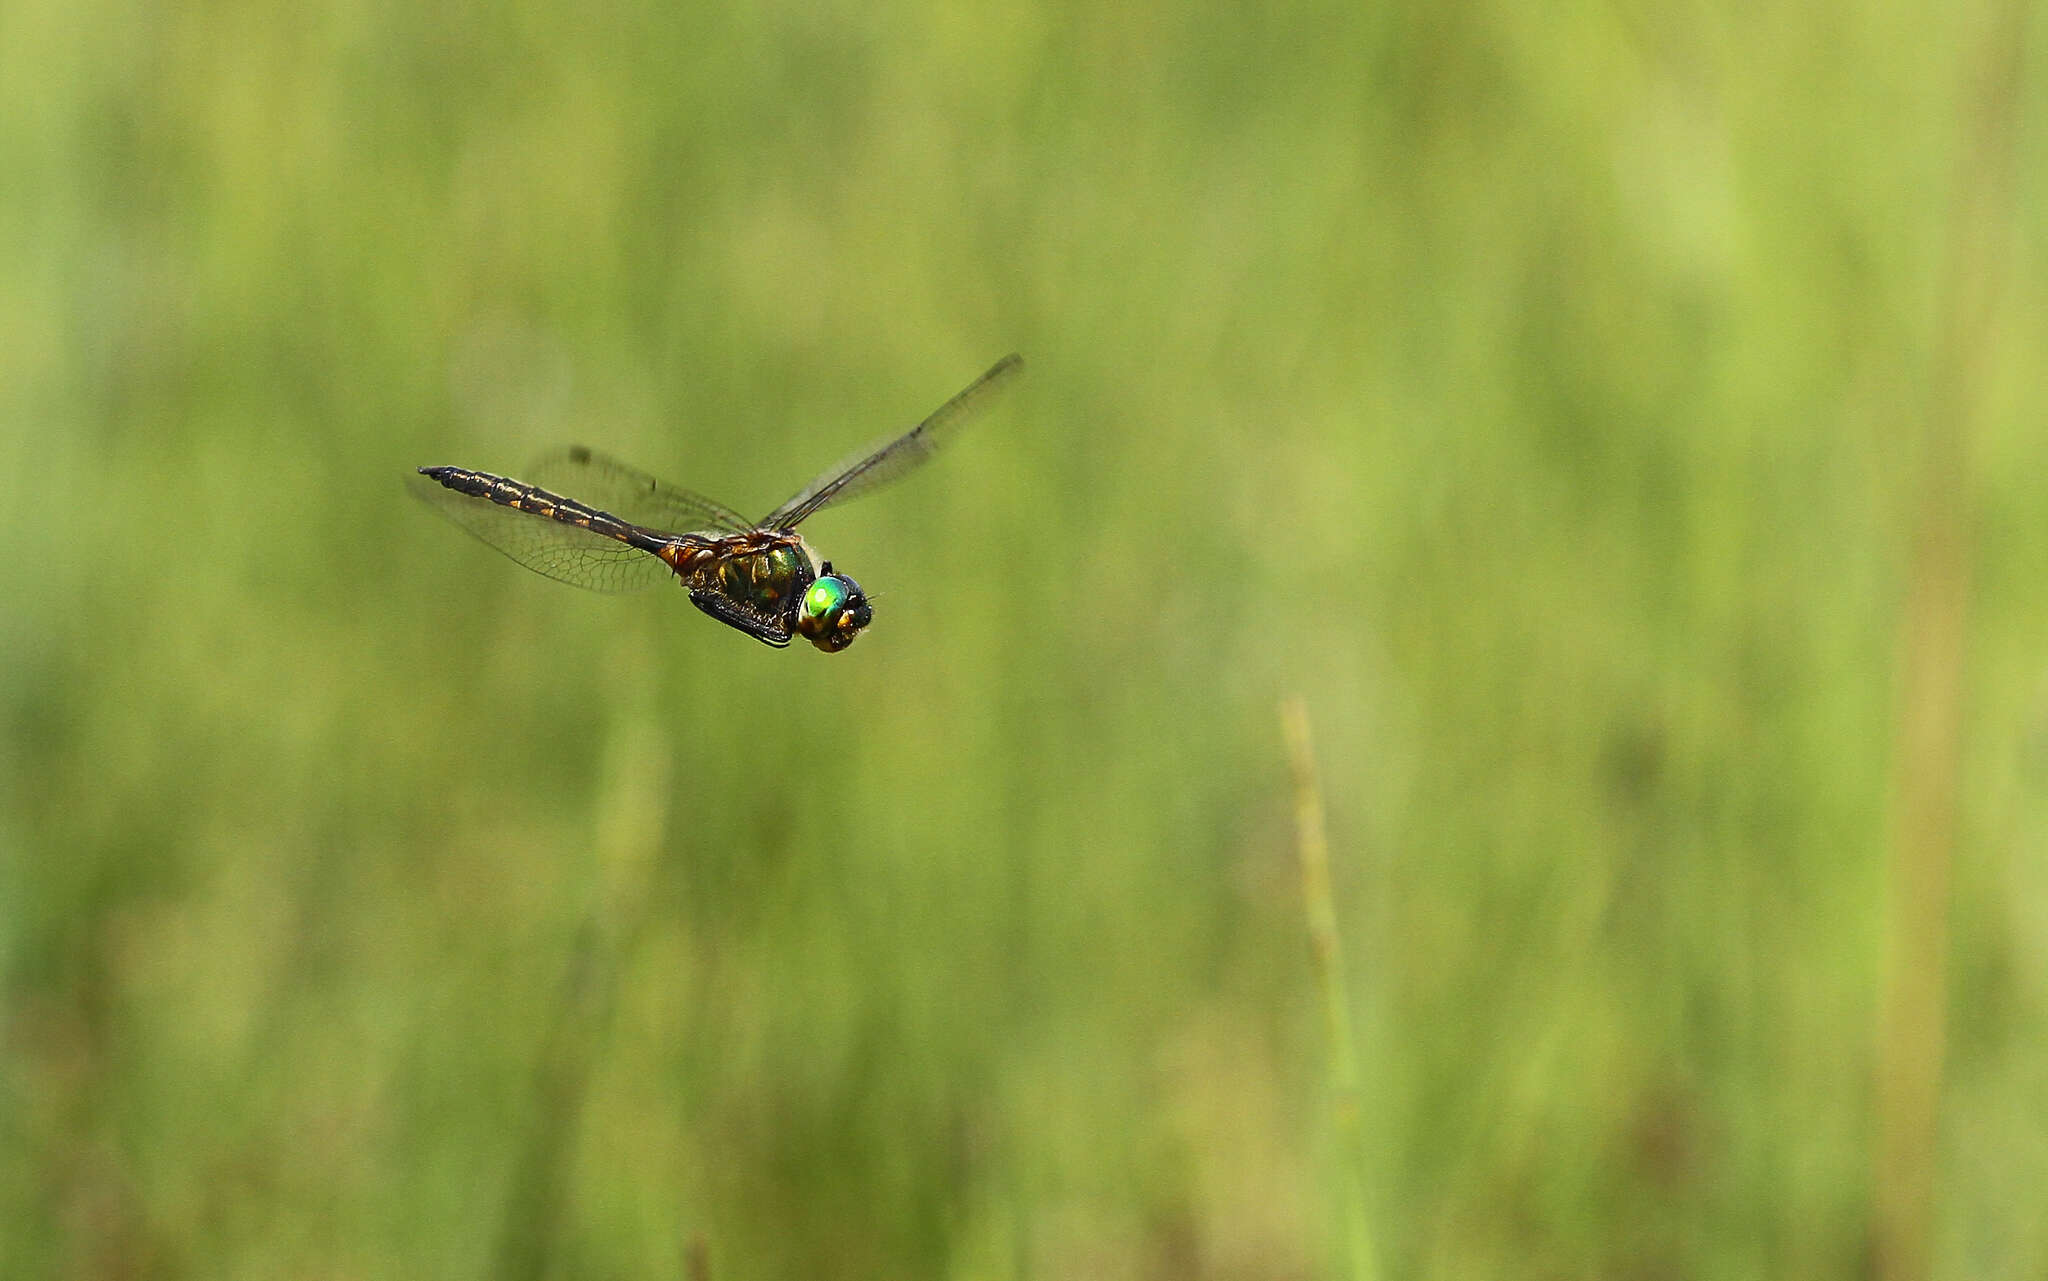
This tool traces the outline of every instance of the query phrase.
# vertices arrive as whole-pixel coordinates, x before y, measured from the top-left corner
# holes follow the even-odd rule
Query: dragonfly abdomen
[[[420,472],[451,490],[545,518],[571,524],[651,552],[656,552],[669,541],[607,513],[532,485],[489,473],[449,466],[420,468]]]

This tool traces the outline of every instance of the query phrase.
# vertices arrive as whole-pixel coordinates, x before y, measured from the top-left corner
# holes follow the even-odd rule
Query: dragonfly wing
[[[552,579],[599,592],[622,593],[642,590],[664,581],[672,572],[667,564],[653,555],[591,530],[446,488],[428,476],[414,476],[408,482],[409,491],[424,504],[517,563]]]
[[[746,532],[754,527],[731,508],[697,494],[667,484],[603,454],[581,446],[570,446],[537,459],[520,479],[611,514],[630,523],[661,531],[733,533]]]
[[[907,433],[826,472],[760,521],[760,527],[777,530],[791,529],[819,509],[863,495],[904,476],[934,454],[954,433],[986,408],[996,393],[1022,371],[1022,357],[1011,353]]]

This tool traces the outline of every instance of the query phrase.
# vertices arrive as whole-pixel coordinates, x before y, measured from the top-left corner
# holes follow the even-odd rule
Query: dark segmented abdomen
[[[502,476],[451,466],[420,467],[419,472],[453,491],[557,521],[581,527],[650,552],[657,552],[671,540],[576,501]]]

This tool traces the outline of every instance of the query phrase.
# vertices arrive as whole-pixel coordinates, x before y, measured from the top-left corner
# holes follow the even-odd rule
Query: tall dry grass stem
[[[1329,1052],[1332,1126],[1339,1152],[1340,1212],[1353,1281],[1376,1281],[1375,1248],[1365,1202],[1366,1186],[1359,1067],[1350,1014],[1350,1001],[1337,914],[1332,890],[1322,794],[1314,757],[1310,720],[1305,701],[1296,695],[1281,702],[1281,717],[1293,773],[1296,827],[1308,934],[1317,983],[1323,996]]]
[[[2010,269],[2016,121],[2025,63],[2026,6],[2008,2],[1993,12],[1966,72],[1964,136],[1958,149],[1939,323],[1929,369],[1930,394],[1921,427],[1911,560],[1901,627],[1899,720],[1895,742],[1892,829],[1874,1076],[1873,1227],[1877,1274],[1886,1281],[1918,1281],[1931,1275],[1939,1190],[1936,1179],[1947,1007],[1946,983],[1953,870],[1958,836],[1972,551],[1970,516],[1970,437],[1984,383],[1982,356],[1993,349],[1999,294]]]

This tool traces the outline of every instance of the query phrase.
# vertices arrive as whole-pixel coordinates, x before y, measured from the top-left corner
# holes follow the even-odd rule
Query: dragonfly
[[[524,567],[565,583],[601,592],[639,591],[673,576],[687,589],[691,603],[705,614],[775,648],[786,647],[798,636],[827,653],[845,650],[872,621],[872,603],[856,581],[819,558],[797,529],[809,516],[897,481],[929,459],[1021,372],[1023,359],[1013,352],[907,432],[823,473],[758,521],[747,521],[731,507],[658,480],[582,445],[558,450],[534,462],[521,479],[453,466],[422,467],[411,481],[412,492],[435,511]]]

